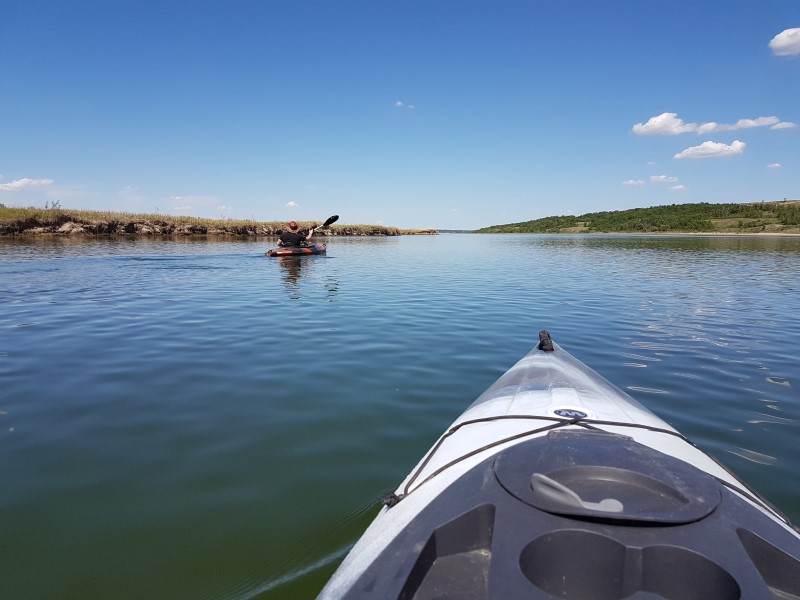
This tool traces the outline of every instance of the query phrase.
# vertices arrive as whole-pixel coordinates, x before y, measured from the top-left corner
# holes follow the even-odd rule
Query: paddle
[[[318,227],[313,227],[312,229],[316,230],[325,228],[335,222],[339,219],[339,215],[333,215],[327,219],[323,224]]]
[[[335,222],[339,219],[339,215],[333,215],[327,219],[323,224],[318,227],[310,228],[314,231],[325,228]],[[308,230],[303,229],[298,232],[304,236],[308,236]],[[308,245],[308,241],[303,241],[300,245]]]
[[[338,215],[334,215],[330,217],[319,227],[313,229],[322,229],[327,227],[338,220],[339,216]]]

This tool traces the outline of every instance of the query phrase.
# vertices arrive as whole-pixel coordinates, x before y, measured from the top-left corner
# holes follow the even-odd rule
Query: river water
[[[377,511],[380,495],[392,491],[446,426],[500,375],[534,345],[539,329],[547,328],[559,344],[626,391],[723,462],[792,518],[800,523],[800,461],[797,454],[800,413],[800,238],[755,237],[503,236],[444,234],[437,236],[386,238],[330,238],[328,255],[285,260],[262,256],[274,240],[146,240],[0,239],[0,599],[216,599],[313,598]]]

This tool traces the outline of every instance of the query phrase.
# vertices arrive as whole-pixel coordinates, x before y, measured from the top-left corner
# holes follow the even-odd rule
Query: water
[[[0,239],[0,599],[216,599],[313,598],[378,509],[377,498],[394,488],[447,425],[491,383],[534,345],[538,329],[549,328],[555,340],[723,461],[796,521],[800,523],[800,464],[796,452],[800,406],[797,354],[800,346],[800,238],[759,238],[443,235],[432,237],[330,239],[329,256],[269,260],[262,255],[271,241]]]

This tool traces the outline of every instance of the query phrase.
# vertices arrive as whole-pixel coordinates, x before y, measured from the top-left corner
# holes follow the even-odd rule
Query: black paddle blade
[[[324,228],[330,225],[335,222],[339,219],[339,215],[334,215],[330,217],[320,226],[320,228]]]

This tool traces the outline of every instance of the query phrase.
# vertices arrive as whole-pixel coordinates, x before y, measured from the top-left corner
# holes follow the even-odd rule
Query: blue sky
[[[405,2],[274,0],[248,1],[4,0],[0,5],[0,204],[35,207],[60,201],[61,207],[264,220],[321,220],[336,212],[343,223],[468,229],[554,215],[690,202],[743,202],[800,198],[800,6],[796,0],[700,2],[696,0],[542,1],[409,0]]]

